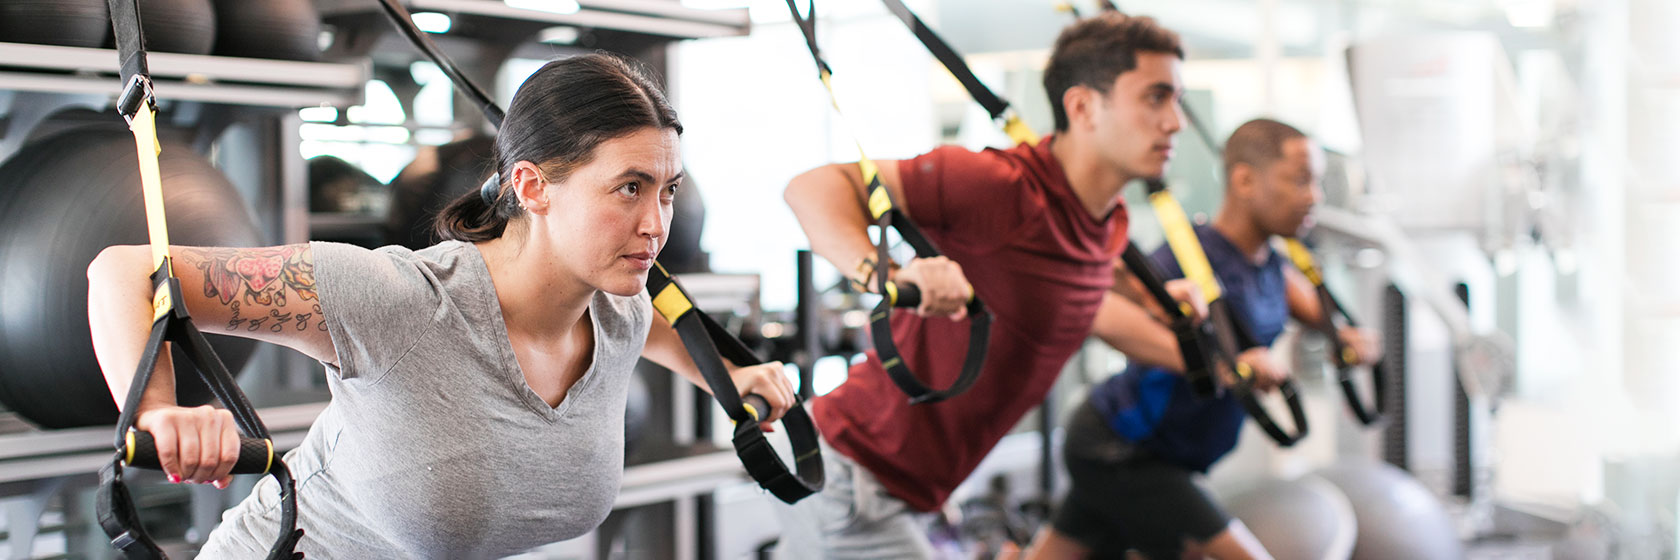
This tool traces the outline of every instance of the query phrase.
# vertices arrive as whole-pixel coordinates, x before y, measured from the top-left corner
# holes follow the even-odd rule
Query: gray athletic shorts
[[[901,500],[889,494],[869,471],[829,446],[827,440],[820,440],[826,480],[821,492],[807,497],[791,506],[769,497],[776,508],[783,532],[771,556],[779,560],[871,560],[882,559],[907,560],[930,559],[935,557],[923,520]]]

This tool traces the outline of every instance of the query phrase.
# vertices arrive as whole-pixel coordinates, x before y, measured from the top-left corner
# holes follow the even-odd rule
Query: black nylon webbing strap
[[[648,274],[646,286],[656,311],[664,315],[682,339],[685,349],[700,370],[712,394],[736,425],[733,441],[739,458],[752,478],[782,501],[791,504],[821,489],[825,480],[816,428],[803,407],[796,404],[780,420],[787,433],[795,455],[795,472],[790,472],[759,429],[757,418],[770,410],[768,404],[759,395],[749,395],[745,401],[739,396],[723,359],[727,359],[739,366],[756,365],[764,362],[739,340],[693,304],[692,299],[657,261]],[[413,44],[445,72],[460,92],[472,99],[483,111],[488,121],[499,128],[506,116],[492,98],[460,71],[426,34],[415,27],[410,14],[397,0],[379,0],[389,18]]]
[[[1372,425],[1380,421],[1385,410],[1381,392],[1385,375],[1384,363],[1379,362],[1371,367],[1374,395],[1369,406],[1360,395],[1354,375],[1358,359],[1357,352],[1342,341],[1335,321],[1338,315],[1348,327],[1358,326],[1357,322],[1336,299],[1325,284],[1322,273],[1308,248],[1297,238],[1287,238],[1285,242],[1286,250],[1291,260],[1313,286],[1321,307],[1320,321],[1310,326],[1328,338],[1331,361],[1337,371],[1337,379],[1350,410],[1363,425]]]
[[[816,429],[804,408],[796,403],[780,420],[787,429],[795,460],[795,470],[791,472],[767,440],[758,424],[758,419],[769,407],[761,397],[752,394],[743,402],[722,359],[727,358],[738,366],[756,365],[764,362],[741,342],[695,306],[680,284],[657,264],[649,273],[646,287],[653,300],[653,307],[676,329],[714,396],[735,425],[732,441],[738,456],[752,478],[782,501],[791,504],[821,489],[825,480]]]
[[[882,0],[889,11],[902,21],[925,47],[961,84],[973,99],[985,109],[994,121],[1000,121],[1004,129],[1016,143],[1037,144],[1037,135],[1012,112],[1009,103],[982,83],[958,53],[900,0]]]
[[[1293,434],[1282,428],[1261,402],[1251,383],[1239,383],[1235,389],[1240,403],[1261,430],[1282,447],[1290,447],[1302,440],[1308,433],[1308,421],[1301,401],[1297,384],[1291,379],[1286,379],[1277,389],[1288,404],[1295,430]]]
[[[817,29],[815,22],[817,17],[816,6],[814,0],[807,1],[806,15],[801,15],[796,4],[795,0],[786,0],[793,20],[799,28],[816,65],[820,76],[826,86],[828,77],[833,72],[821,52],[817,37]]]
[[[1121,256],[1128,269],[1137,276],[1146,289],[1168,315],[1170,328],[1174,333],[1185,368],[1184,374],[1195,395],[1202,398],[1216,396],[1220,390],[1214,369],[1222,354],[1216,352],[1209,322],[1196,323],[1185,313],[1180,304],[1166,289],[1162,274],[1134,243],[1129,243]]]
[[[441,50],[436,43],[426,36],[424,31],[413,25],[411,13],[396,0],[380,0],[379,3],[393,22],[399,22],[396,26],[403,35],[441,69],[452,82],[456,89],[476,104],[492,126],[500,128],[505,115],[502,109],[494,102],[493,98],[477,84],[466,78],[465,74]]]
[[[1017,144],[1035,145],[1040,138],[1011,109],[1010,104],[980,81],[960,55],[900,0],[882,0],[887,9],[905,24],[930,53],[964,88],[973,100],[984,108],[988,113]],[[979,321],[990,321],[990,316],[976,313],[984,308],[976,298],[970,305],[969,314],[977,319],[971,324],[970,343],[965,359],[965,367],[955,383],[943,391],[934,391],[925,387],[899,359],[887,368],[890,378],[916,402],[930,402],[944,399],[964,391],[976,381],[987,349],[974,341],[986,342],[989,337],[989,325],[980,325]],[[901,223],[909,226],[900,230],[901,236],[917,250],[919,256],[938,255],[937,251],[892,203],[890,210],[877,216],[878,225],[883,233],[890,224]],[[893,355],[897,354],[886,319],[890,309],[879,307],[872,316],[879,316],[881,323],[871,327],[876,348],[891,347]],[[883,283],[879,287],[893,300],[900,295],[889,290],[895,286]],[[877,246],[877,262],[887,262],[883,244]],[[884,279],[886,270],[878,267],[878,274]],[[880,185],[873,183],[869,186],[871,192]],[[890,195],[882,188],[882,194],[890,200]],[[827,67],[818,56],[820,68]],[[883,356],[883,365],[889,361]]]
[[[961,83],[975,101],[985,108],[994,119],[1001,119],[1009,108],[1009,104],[998,96],[979,80],[958,53],[905,5],[899,0],[882,0],[889,11],[904,23],[933,56]]]
[[[889,228],[896,230],[921,258],[940,256],[940,252],[912,222],[900,211],[887,188],[881,182],[876,164],[864,155],[860,145],[858,162],[868,193],[867,208],[878,227],[876,243],[876,288],[883,298],[871,314],[871,335],[878,357],[891,380],[915,404],[939,402],[961,394],[976,382],[982,370],[989,342],[991,315],[978,296],[972,297],[967,306],[970,323],[969,341],[962,368],[956,380],[944,389],[932,389],[922,382],[904,361],[892,338],[891,322],[892,308],[909,305],[910,299],[900,296],[911,292],[911,286],[899,287],[889,279],[890,247],[887,234]],[[831,85],[831,67],[822,56],[816,40],[816,15],[814,3],[807,3],[807,15],[801,14],[795,0],[785,0],[792,18],[801,30],[821,80],[837,112],[839,107]]]
[[[1164,183],[1157,179],[1145,181],[1146,189],[1158,219],[1161,223],[1174,255],[1186,277],[1199,286],[1208,300],[1208,316],[1206,323],[1211,325],[1218,358],[1239,378],[1232,388],[1244,408],[1262,430],[1282,447],[1292,446],[1308,434],[1308,426],[1303,406],[1293,378],[1286,379],[1278,388],[1290,409],[1295,429],[1294,433],[1285,432],[1260,403],[1251,370],[1236,359],[1240,352],[1258,345],[1240,318],[1230,310],[1222,288],[1186,215]]]
[[[1309,425],[1297,385],[1293,377],[1286,378],[1277,388],[1288,406],[1295,431],[1291,433],[1285,430],[1272,416],[1260,401],[1260,395],[1254,387],[1252,376],[1241,377],[1233,389],[1237,394],[1238,400],[1261,430],[1282,447],[1289,447],[1305,438],[1309,431]],[[1229,334],[1223,335],[1236,344],[1238,348],[1252,348],[1259,345],[1250,333],[1253,332],[1240,315],[1228,312],[1228,307],[1221,301],[1221,308],[1227,310],[1225,315]],[[1210,312],[1210,321],[1217,321],[1216,316]],[[1248,369],[1244,366],[1239,372]]]
[[[154,542],[141,523],[123,478],[124,474],[121,462],[125,453],[118,451],[112,461],[100,469],[100,484],[96,492],[96,507],[100,525],[110,539],[110,543],[123,557],[131,560],[165,558],[165,554]]]
[[[126,117],[132,117],[140,102],[153,103],[150,80],[138,7],[138,0],[109,0],[108,4],[115,32],[115,42],[119,56],[119,71],[124,88],[118,100],[118,111]]]
[[[912,404],[931,403],[945,400],[967,391],[979,379],[989,344],[989,332],[992,316],[978,297],[971,298],[967,307],[970,322],[969,341],[962,368],[956,380],[947,388],[935,390],[922,383],[904,361],[893,339],[891,327],[891,310],[899,304],[897,292],[899,288],[888,279],[889,266],[876,266],[877,288],[884,296],[871,313],[871,337],[878,356],[889,377],[909,398]],[[890,262],[886,233],[887,227],[896,228],[903,240],[913,248],[919,257],[931,257],[941,255],[930,241],[894,207],[877,215],[878,239],[876,246],[878,263]],[[878,177],[872,183],[875,192],[884,198],[890,199],[887,189],[880,185]]]

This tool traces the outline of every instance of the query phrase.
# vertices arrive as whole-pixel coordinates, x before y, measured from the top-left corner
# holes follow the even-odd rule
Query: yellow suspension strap
[[[1156,298],[1169,315],[1169,327],[1173,330],[1185,368],[1184,375],[1194,394],[1200,397],[1216,396],[1221,391],[1215,369],[1221,365],[1246,377],[1246,365],[1236,361],[1234,353],[1223,352],[1218,344],[1213,321],[1194,322],[1188,319],[1190,308],[1188,304],[1176,301],[1164,289],[1164,276],[1156,268],[1153,262],[1143,256],[1134,243],[1129,243],[1123,258],[1127,266]],[[1176,256],[1182,249],[1189,258],[1181,260],[1181,268],[1210,303],[1222,295],[1222,288],[1215,279],[1181,207],[1169,194],[1164,197],[1150,197]],[[1190,234],[1187,240],[1184,235],[1187,230]],[[1178,217],[1178,222],[1167,222]]]
[[[115,442],[116,452],[111,462],[102,469],[95,502],[100,524],[115,549],[131,560],[167,558],[143,527],[124,478],[125,467],[161,469],[155,444],[150,434],[134,429],[140,404],[161,354],[167,350],[167,343],[182,351],[213,393],[232,414],[241,434],[239,459],[232,472],[238,474],[268,474],[278,482],[282,501],[279,533],[267,556],[268,560],[289,560],[303,557],[294,550],[303,532],[296,528],[296,486],[284,462],[275,456],[271,437],[253,407],[189,316],[179,281],[172,272],[158,155],[160,150],[156,129],[156,100],[148,70],[136,0],[109,0],[124,87],[116,105],[135,137],[153,262],[153,325],[118,421]]]
[[[1372,425],[1380,421],[1384,412],[1384,389],[1385,371],[1384,364],[1380,362],[1371,367],[1374,393],[1370,406],[1361,397],[1352,373],[1359,358],[1356,350],[1347,344],[1340,338],[1336,320],[1339,315],[1344,324],[1350,327],[1357,326],[1357,322],[1330,292],[1310,250],[1298,238],[1286,238],[1284,242],[1287,254],[1296,267],[1304,274],[1313,286],[1321,308],[1320,320],[1310,326],[1328,338],[1331,360],[1337,371],[1337,379],[1349,408],[1363,425]]]
[[[895,229],[920,258],[940,256],[940,252],[897,207],[888,190],[880,181],[876,164],[865,156],[859,143],[859,166],[868,191],[867,207],[878,227],[877,249],[876,286],[883,298],[871,314],[871,335],[878,356],[892,381],[908,396],[912,404],[938,402],[958,395],[970,388],[980,375],[987,349],[992,316],[978,296],[971,296],[967,308],[970,324],[969,341],[961,372],[953,384],[945,389],[933,389],[927,386],[909,369],[893,341],[890,320],[893,307],[917,307],[921,301],[919,291],[915,285],[897,285],[889,279],[890,259],[887,229]],[[791,15],[802,31],[822,82],[836,111],[841,111],[832,87],[830,66],[822,56],[816,40],[816,15],[814,3],[807,2],[807,15],[802,15],[794,0],[786,0]]]
[[[714,397],[736,426],[732,440],[738,456],[751,477],[762,487],[784,502],[791,504],[820,490],[824,484],[823,465],[816,428],[803,407],[797,403],[779,420],[788,435],[795,459],[795,469],[791,472],[760,430],[758,420],[772,409],[761,395],[739,396],[724,359],[742,367],[765,363],[742,342],[696,306],[674,277],[656,261],[645,283],[655,309],[669,322],[682,340],[686,351],[696,364]],[[396,0],[379,0],[384,12],[404,36],[445,72],[459,91],[480,107],[489,122],[499,128],[504,120],[504,112],[484,90],[465,76],[429,37],[412,23],[412,15]],[[497,180],[493,176],[486,184],[495,185]]]

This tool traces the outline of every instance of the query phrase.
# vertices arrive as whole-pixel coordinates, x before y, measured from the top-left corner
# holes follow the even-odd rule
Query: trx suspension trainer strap
[[[119,112],[128,122],[136,141],[151,248],[155,267],[152,277],[154,318],[150,334],[118,420],[113,461],[100,470],[100,484],[96,497],[99,522],[114,547],[129,560],[150,560],[167,558],[143,527],[126,484],[124,467],[160,469],[155,443],[149,434],[134,429],[140,404],[166,342],[180,348],[214,394],[231,413],[242,434],[239,458],[233,474],[268,474],[278,482],[281,501],[280,531],[268,554],[268,560],[301,559],[303,554],[294,550],[304,531],[296,528],[297,505],[294,482],[284,462],[274,452],[271,437],[253,407],[199,330],[191,322],[178,278],[173,277],[158,160],[160,150],[155,123],[156,103],[148,70],[136,0],[109,0],[124,86],[116,104]]]
[[[1356,322],[1334,297],[1323,281],[1323,275],[1309,249],[1297,238],[1287,237],[1282,240],[1291,262],[1312,284],[1321,306],[1321,320],[1309,326],[1327,337],[1329,341],[1331,359],[1337,370],[1337,379],[1349,408],[1363,425],[1372,425],[1381,420],[1383,401],[1381,392],[1386,371],[1382,362],[1371,366],[1374,391],[1373,405],[1367,406],[1360,396],[1354,375],[1358,359],[1357,351],[1342,342],[1334,318],[1339,315],[1347,326],[1357,326]],[[1190,106],[1180,105],[1195,134],[1213,154],[1218,155],[1224,152]]]
[[[977,295],[970,297],[967,308],[970,323],[969,342],[961,372],[953,384],[945,389],[933,390],[916,377],[902,358],[893,340],[890,320],[893,307],[914,307],[920,304],[919,290],[913,285],[898,285],[889,279],[890,259],[887,229],[895,229],[920,258],[940,256],[940,252],[900,210],[880,178],[876,164],[865,155],[860,144],[858,164],[866,185],[868,210],[878,226],[875,277],[877,290],[884,297],[871,314],[871,335],[877,353],[889,377],[908,397],[912,404],[934,403],[956,396],[971,387],[980,375],[989,342],[991,315]],[[831,83],[831,68],[821,54],[816,37],[816,16],[814,3],[807,2],[807,15],[802,16],[794,0],[786,0],[791,15],[800,28],[818,70],[818,75],[836,111],[840,110]]]
[[[1337,371],[1337,379],[1349,408],[1363,425],[1373,425],[1381,420],[1384,412],[1385,367],[1382,361],[1371,366],[1374,394],[1370,406],[1361,398],[1353,372],[1358,361],[1358,351],[1342,342],[1335,320],[1338,315],[1348,327],[1357,326],[1357,322],[1335,298],[1323,281],[1323,276],[1310,251],[1301,241],[1295,238],[1288,238],[1284,241],[1288,255],[1297,268],[1302,271],[1313,286],[1321,308],[1320,321],[1311,326],[1329,339],[1331,360]]]
[[[1121,257],[1127,269],[1137,276],[1148,292],[1167,313],[1169,327],[1174,334],[1184,366],[1184,375],[1195,395],[1202,398],[1218,395],[1219,387],[1213,370],[1222,355],[1214,352],[1212,323],[1208,321],[1196,322],[1188,315],[1187,305],[1174,299],[1165,288],[1164,276],[1150,259],[1143,254],[1136,244],[1129,243]]]
[[[1239,378],[1233,387],[1242,405],[1263,431],[1281,446],[1290,447],[1308,434],[1308,427],[1306,415],[1294,379],[1287,379],[1278,387],[1289,407],[1296,430],[1292,434],[1283,430],[1258,400],[1258,393],[1254,386],[1253,370],[1236,359],[1241,351],[1257,345],[1239,317],[1229,309],[1227,300],[1223,298],[1223,290],[1182,207],[1160,180],[1150,180],[1145,182],[1150,201],[1165,233],[1167,242],[1186,277],[1198,286],[1208,301],[1208,322],[1212,327],[1214,356]]]

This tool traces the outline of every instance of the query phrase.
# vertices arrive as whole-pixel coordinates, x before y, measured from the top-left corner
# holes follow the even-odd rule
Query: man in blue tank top
[[[1271,558],[1248,530],[1222,510],[1196,479],[1235,446],[1246,413],[1230,390],[1215,398],[1197,399],[1177,368],[1180,364],[1150,364],[1147,356],[1163,352],[1135,352],[1137,341],[1104,340],[1129,352],[1130,367],[1095,387],[1069,421],[1064,449],[1072,486],[1053,523],[1041,533],[1027,556],[1034,558],[1120,557],[1129,553],[1156,560],[1169,560],[1188,555],[1221,559]],[[1297,236],[1322,194],[1318,184],[1323,172],[1323,153],[1303,132],[1281,122],[1258,118],[1239,127],[1227,142],[1223,161],[1227,187],[1224,203],[1212,223],[1195,229],[1233,316],[1259,345],[1240,354],[1238,360],[1252,367],[1258,388],[1273,389],[1289,375],[1268,349],[1291,317],[1311,325],[1323,312],[1309,282],[1270,246],[1273,236]],[[1356,350],[1362,364],[1374,363],[1379,354],[1372,333],[1349,327],[1338,334]],[[1096,333],[1125,333],[1149,317],[1098,315]],[[1164,245],[1150,257],[1169,280],[1184,276],[1170,248]],[[1166,341],[1170,354],[1176,354],[1176,342]]]

